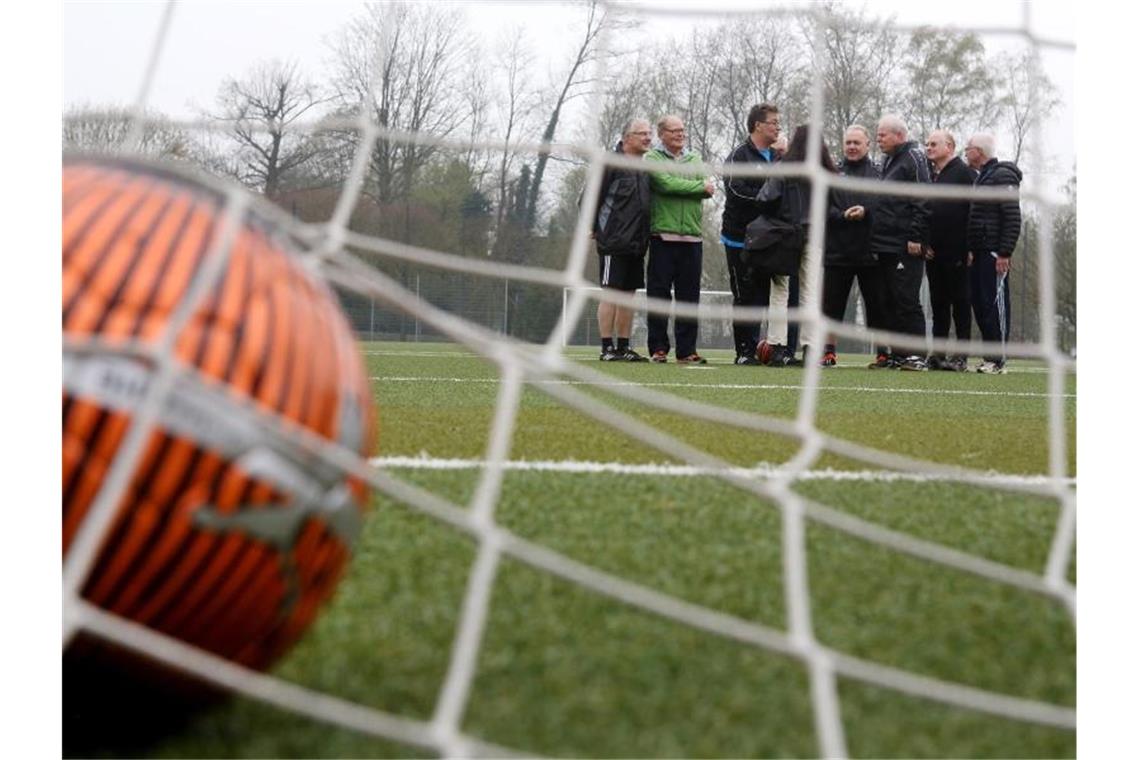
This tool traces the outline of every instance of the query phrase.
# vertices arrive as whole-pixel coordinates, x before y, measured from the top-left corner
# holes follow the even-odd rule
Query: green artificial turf
[[[505,557],[499,567],[463,729],[469,735],[528,754],[576,756],[815,756],[818,752],[807,670],[801,661],[665,620]],[[507,471],[494,517],[504,528],[580,562],[669,595],[778,630],[787,627],[782,526],[779,506],[715,478],[621,473]],[[887,549],[810,522],[806,533],[813,631],[824,645],[874,662],[995,692],[1066,706],[1075,705],[1075,629],[1065,609],[1051,599]],[[476,545],[470,538],[379,494],[340,590],[307,636],[273,672],[282,678],[400,716],[430,720],[443,682]],[[869,371],[864,357],[840,356],[842,366],[823,372],[815,424],[831,435],[894,453],[998,473],[1031,475],[1047,473],[1049,423],[1046,375],[1030,362],[1012,362],[1008,376]],[[808,499],[907,535],[1031,572],[1043,573],[1059,511],[1057,501],[1007,490],[945,482],[863,480],[803,479],[794,490]],[[496,367],[453,346],[434,344],[364,344],[380,415],[379,456],[483,459],[498,390]],[[617,381],[643,384],[673,397],[665,411],[619,398],[604,386],[575,388],[735,465],[782,464],[800,447],[796,439],[694,420],[685,410],[692,401],[793,420],[801,399],[803,370],[732,366],[729,355],[712,351],[709,367],[600,364],[592,350],[575,349],[569,355]],[[859,757],[1074,757],[1073,732],[989,716],[841,677],[839,691],[848,751]],[[418,756],[413,748],[326,726],[237,698],[197,716],[186,730],[154,745],[154,757]],[[669,463],[670,457],[527,386],[523,393],[509,457],[515,461]],[[391,473],[464,507],[475,492],[480,470],[389,469]],[[1075,398],[1064,399],[1066,460],[1075,471]],[[867,464],[826,453],[811,469],[874,470]],[[1066,378],[1066,393],[1075,394],[1075,377]]]

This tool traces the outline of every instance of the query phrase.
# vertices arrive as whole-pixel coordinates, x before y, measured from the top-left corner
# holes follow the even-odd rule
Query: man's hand
[[[855,221],[862,220],[865,216],[865,208],[861,204],[847,208],[844,212],[843,217],[848,220]]]
[[[966,263],[967,267],[972,266],[974,260],[974,256],[972,252],[967,252]]]
[[[912,241],[908,241],[906,250],[909,255],[916,256],[923,256],[923,247],[921,243]]]
[[[1011,269],[1011,258],[1007,257],[997,256],[995,260],[995,271],[997,274],[1004,275],[1009,273]]]
[[[927,260],[933,260],[935,257],[935,253],[934,249],[930,246],[923,246],[924,254],[924,258]]]

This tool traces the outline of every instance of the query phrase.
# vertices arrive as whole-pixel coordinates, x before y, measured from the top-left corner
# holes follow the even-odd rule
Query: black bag
[[[794,275],[799,273],[800,261],[804,247],[804,232],[802,226],[790,223],[778,218],[761,215],[747,225],[744,243],[741,259],[746,265],[769,274],[784,275]]]

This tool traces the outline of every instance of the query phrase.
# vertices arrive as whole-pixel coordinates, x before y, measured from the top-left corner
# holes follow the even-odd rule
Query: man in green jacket
[[[702,243],[702,201],[712,196],[714,189],[713,180],[689,174],[673,174],[666,170],[651,172],[650,239],[646,286],[648,297],[695,304],[699,302],[703,250]],[[677,115],[666,115],[656,123],[660,143],[645,155],[647,161],[681,164],[699,162],[699,155],[685,149],[685,131],[683,122]],[[706,364],[696,350],[698,327],[696,319],[676,318],[674,329],[677,362],[684,364]],[[667,328],[669,317],[665,314],[651,312],[648,317],[648,350],[654,362],[666,363],[670,347]]]

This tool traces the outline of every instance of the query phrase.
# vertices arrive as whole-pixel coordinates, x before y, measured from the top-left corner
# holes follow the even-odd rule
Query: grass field
[[[661,619],[507,559],[499,568],[464,732],[530,754],[576,756],[815,756],[818,752],[807,671],[799,661]],[[543,469],[521,464],[506,473],[495,519],[515,534],[622,578],[777,630],[787,627],[780,513],[774,506],[719,479],[669,467],[671,459],[528,386],[522,397],[510,460],[551,463]],[[1065,608],[1051,599],[878,546],[818,524],[808,524],[812,622],[822,644],[861,658],[994,692],[1065,706],[1075,705],[1075,628]],[[379,496],[335,600],[308,636],[274,671],[282,678],[405,717],[430,719],[445,674],[475,544],[454,530]],[[1045,475],[1048,461],[1047,377],[1038,364],[1013,361],[1008,376],[868,371],[865,357],[840,356],[841,366],[823,373],[817,424],[825,433],[907,456],[1016,476]],[[381,416],[379,458],[412,457],[419,461],[388,471],[461,505],[471,499],[480,471],[473,467],[427,468],[435,460],[482,460],[498,391],[496,368],[452,345],[364,344]],[[820,503],[897,531],[1038,574],[1045,565],[1059,509],[1055,500],[935,479],[884,480],[866,465],[825,453],[795,490]],[[581,389],[735,465],[782,464],[797,450],[796,440],[693,421],[685,412],[689,401],[793,419],[804,370],[732,366],[728,354],[711,352],[708,367],[600,364],[595,349],[571,349],[571,355],[620,381],[648,385],[677,399],[667,412],[615,397],[604,387]],[[863,757],[1073,757],[1075,733],[991,716],[844,679],[839,688],[848,752]],[[197,716],[183,731],[146,750],[153,757],[351,757],[420,755],[418,750],[318,724],[241,698]],[[1065,402],[1069,475],[1075,475],[1075,378],[1068,378]],[[610,471],[593,471],[581,462],[612,464]]]

